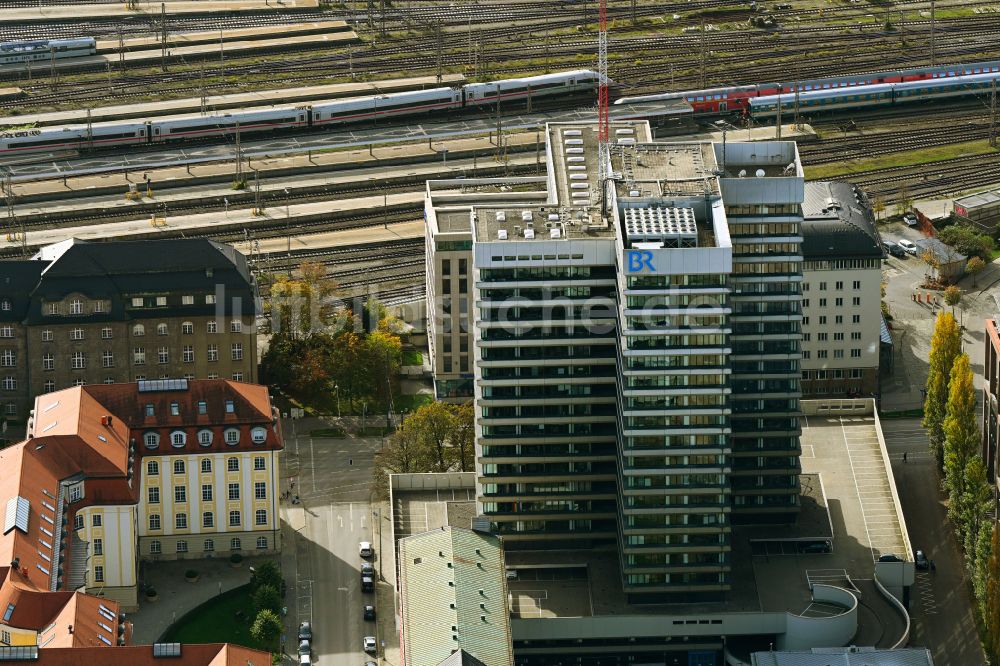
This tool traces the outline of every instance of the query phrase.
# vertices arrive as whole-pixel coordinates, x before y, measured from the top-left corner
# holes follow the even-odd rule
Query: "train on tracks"
[[[859,89],[873,86],[945,81],[954,79],[962,83],[969,77],[994,73],[1000,76],[1000,60],[962,65],[953,65],[889,71],[847,76],[822,78],[786,83],[767,83],[648,95],[625,97],[616,100],[615,104],[640,103],[680,99],[688,102],[696,114],[717,114],[736,113],[757,117],[759,113],[767,117],[767,104],[754,104],[754,100],[774,98],[775,115],[779,93],[782,99],[782,108],[791,110],[796,91],[798,91],[800,108],[805,98],[812,100],[811,109],[824,105],[818,100],[841,100],[849,97],[854,107],[866,106],[865,99],[856,99],[862,94]],[[919,101],[919,94],[907,94],[905,101]],[[958,96],[964,88],[959,87],[949,96]],[[836,108],[851,108],[845,105]],[[829,104],[842,104],[838,101]]]
[[[0,43],[0,64],[12,64],[87,56],[96,55],[96,39],[84,38],[18,41]]]
[[[245,133],[262,133],[306,127],[323,127],[435,112],[473,108],[537,98],[565,97],[597,91],[598,73],[587,70],[574,70],[538,76],[469,84],[454,88],[448,87],[311,103],[307,105],[286,106],[209,115],[191,114],[147,120],[122,121],[0,132],[0,155],[17,155],[35,152],[96,149],[106,147],[165,143]]]

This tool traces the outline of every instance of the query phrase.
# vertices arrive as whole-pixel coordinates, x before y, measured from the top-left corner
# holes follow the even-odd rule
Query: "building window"
[[[160,504],[160,489],[157,487],[149,487],[148,490],[148,504]]]
[[[79,341],[84,339],[84,330],[81,328],[75,328],[71,330],[70,335],[70,339],[74,341]]]
[[[843,349],[835,349],[834,352],[834,358],[836,359],[843,358],[844,356]]]
[[[96,313],[104,313],[106,310],[106,302],[102,300],[94,301],[94,305],[93,310]]]
[[[817,358],[819,358],[823,359],[827,358],[827,350],[818,350],[817,353]]]
[[[215,380],[219,379],[219,377],[218,373],[208,373],[208,374],[206,378],[210,380]]]
[[[203,512],[203,527],[210,528],[214,527],[214,516],[213,512]]]
[[[173,466],[173,470],[175,474],[185,474],[185,464],[183,460],[175,460]]]
[[[144,301],[143,297],[133,297],[131,300],[132,307],[144,307]]]
[[[843,341],[844,339],[844,333],[842,332],[835,332],[833,337],[834,341]]]
[[[836,291],[837,290],[842,290],[843,288],[843,281],[837,281],[835,284]]]
[[[183,362],[188,363],[194,362],[194,350],[193,346],[187,345],[183,347],[182,358]]]
[[[242,321],[234,319],[230,323],[230,330],[234,333],[238,333],[242,332]]]
[[[241,515],[239,510],[234,510],[229,512],[229,526],[240,526],[241,522]]]
[[[113,329],[110,327],[103,327],[101,333],[102,339],[113,339]]]
[[[81,378],[77,379],[73,381],[73,386],[77,387],[85,385],[85,380]]]
[[[115,382],[114,378],[112,377],[106,377],[103,383],[106,384],[114,384]]]
[[[835,306],[838,307],[842,307],[843,305],[843,298],[836,298],[835,301]]]
[[[54,370],[54,355],[50,353],[46,353],[42,355],[42,362],[43,370],[48,371]]]
[[[857,331],[853,331],[851,334],[851,340],[861,340],[861,332]]]
[[[227,459],[227,471],[232,472],[239,471],[239,459],[235,457],[231,457]]]
[[[265,464],[265,458],[262,456],[258,456],[254,458],[254,470],[260,471],[266,469]]]
[[[855,324],[859,324],[860,322],[860,315],[852,315],[852,323]]]
[[[149,461],[147,464],[147,474],[151,476],[159,476],[159,465],[158,461]]]
[[[251,438],[253,442],[257,444],[261,444],[265,442],[267,437],[267,432],[265,428],[261,427],[254,427],[251,431]]]
[[[203,552],[214,552],[214,540],[210,539],[206,539],[204,543]]]
[[[819,317],[819,324],[822,325],[826,325],[827,323],[827,316],[823,315]]]
[[[862,379],[862,370],[856,368],[849,370],[849,379]]]
[[[17,407],[15,403],[9,402],[5,405],[5,411],[6,415],[11,416],[16,415],[17,411]]]
[[[809,342],[811,339],[811,333],[806,332],[802,334],[802,340],[805,342]]]
[[[157,530],[161,529],[160,515],[156,514],[151,514],[149,517],[149,530]]]
[[[103,555],[103,539],[99,538],[94,538],[92,543],[93,547],[93,553],[95,556],[99,556]]]
[[[158,364],[169,364],[169,347],[159,347],[158,350]]]
[[[214,487],[210,484],[204,484],[201,486],[202,498],[202,502],[209,502],[213,501],[213,489]]]
[[[102,367],[109,368],[114,367],[114,355],[112,350],[104,350],[102,353]]]
[[[256,541],[257,549],[261,549],[263,550],[268,548],[268,541],[266,537],[258,537]]]
[[[234,402],[233,400],[225,400],[225,413],[234,413],[235,409]]]
[[[16,379],[12,376],[7,376],[3,378],[2,383],[3,389],[9,391],[14,391],[17,387],[17,383]]]
[[[10,299],[3,299],[0,303],[0,309],[5,311],[9,311],[13,308]]]
[[[240,498],[240,487],[238,483],[229,483],[228,486],[228,499],[232,501],[239,500]]]
[[[827,283],[825,282],[820,282],[819,285],[819,290],[824,291],[827,289]]]
[[[5,325],[5,326],[0,327],[0,337],[7,338],[13,338],[14,336],[13,327]]]
[[[243,372],[239,371],[236,371],[232,373],[231,377],[233,381],[237,381],[242,382],[243,380]]]
[[[72,353],[71,360],[71,364],[73,369],[82,369],[86,368],[86,357],[84,352],[77,351]]]
[[[162,552],[161,547],[161,542],[157,540],[152,540],[149,545],[150,549],[150,554],[159,554]]]
[[[12,367],[16,366],[16,354],[14,350],[8,349],[4,349],[0,354],[0,366],[7,367]]]
[[[266,482],[254,482],[254,495],[255,499],[260,500],[266,499]]]
[[[211,459],[201,459],[201,473],[211,473],[212,469],[212,463]]]
[[[259,509],[255,511],[255,524],[259,526],[267,524],[267,511],[263,509]]]
[[[158,433],[152,432],[148,432],[144,434],[143,439],[145,447],[149,449],[156,449],[158,446],[160,437]]]
[[[225,439],[226,443],[230,445],[234,445],[238,444],[239,440],[239,430],[235,428],[229,428],[225,430]]]
[[[182,322],[181,328],[182,334],[187,335],[193,334],[193,329],[194,327],[192,322]]]
[[[175,503],[186,503],[186,486],[174,486],[174,499]]]
[[[861,351],[863,351],[859,348],[854,348],[856,349],[851,349],[851,357],[854,358],[860,358],[861,356]]]
[[[104,567],[100,565],[95,565],[94,570],[94,574],[95,582],[101,583],[104,582]]]
[[[238,538],[232,538],[230,544],[230,549],[234,551],[241,550],[241,540]]]
[[[158,323],[157,326],[157,335],[164,336],[168,335],[168,327],[166,323]]]
[[[188,544],[186,540],[179,540],[176,544],[176,553],[188,553]]]
[[[92,527],[101,527],[103,524],[102,514],[96,513],[92,515]]]
[[[217,333],[218,327],[217,321],[213,320],[209,320],[207,323],[207,333],[212,334]]]
[[[178,513],[175,517],[175,529],[187,529],[187,517],[185,513]]]
[[[198,433],[198,439],[199,443],[203,446],[210,446],[212,442],[213,435],[212,431],[208,430],[200,430]]]
[[[818,332],[817,337],[818,341],[826,341],[829,335],[825,332]]]
[[[860,290],[861,286],[861,282],[859,281],[853,281],[852,286],[853,290]]]
[[[197,406],[197,410],[198,414],[202,414],[203,415],[207,413],[207,401],[198,401]]]
[[[47,329],[42,331],[42,342],[53,341],[53,331]]]
[[[45,380],[43,387],[43,393],[49,393],[55,391],[55,382],[52,380]]]
[[[852,300],[852,306],[853,306],[857,307],[861,305],[861,301],[860,297],[853,297]]]
[[[232,343],[231,348],[231,354],[232,360],[243,360],[243,347],[242,343]]]
[[[207,360],[210,362],[214,362],[218,361],[218,344],[208,344],[207,349]]]
[[[214,304],[216,303],[216,299],[214,294],[210,294],[205,296],[205,303],[208,304]]]
[[[74,514],[74,530],[80,530],[84,528],[84,518],[82,514]]]
[[[819,307],[823,308],[827,307],[827,299],[825,298],[820,298],[819,301]]]
[[[833,372],[833,379],[843,379],[844,377],[844,373],[842,369],[834,369]]]
[[[139,337],[144,336],[145,333],[143,324],[135,324],[132,329],[132,333],[134,337]]]
[[[835,317],[835,324],[839,325],[843,323],[843,317],[842,315],[838,315],[836,316]]]
[[[194,303],[194,296],[192,295],[182,295],[182,305],[193,305]]]
[[[162,307],[167,305],[167,298],[164,296],[157,296],[155,301],[157,306]]]
[[[145,351],[143,347],[135,347],[133,351],[133,359],[134,365],[144,365],[146,361]]]
[[[59,303],[48,303],[48,315],[59,315]],[[5,300],[4,302],[6,302],[6,298]]]

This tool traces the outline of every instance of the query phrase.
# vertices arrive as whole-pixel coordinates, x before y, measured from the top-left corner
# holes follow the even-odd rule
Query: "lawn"
[[[404,351],[402,355],[402,366],[418,366],[423,364],[423,356],[420,352],[414,351]]]
[[[393,406],[396,412],[400,412],[404,411],[411,412],[415,411],[420,406],[434,402],[434,396],[431,394],[418,394],[414,395],[406,395],[394,396],[393,401]]]
[[[161,641],[199,644],[228,642],[247,647],[273,652],[274,646],[263,645],[251,638],[249,630],[252,622],[253,605],[250,585],[244,585],[214,598],[189,612],[181,618],[166,632]],[[237,619],[236,614],[239,610],[249,615],[246,619]]]

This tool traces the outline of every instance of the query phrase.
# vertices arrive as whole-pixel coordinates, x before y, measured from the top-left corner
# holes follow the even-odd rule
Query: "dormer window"
[[[198,414],[202,415],[207,414],[207,401],[199,401],[197,404],[197,408]]]
[[[212,430],[204,429],[198,432],[198,440],[200,445],[205,446],[209,446],[212,444],[213,436]]]
[[[182,431],[173,431],[171,434],[171,445],[177,448],[183,447],[186,443],[186,433]]]
[[[251,431],[251,437],[252,441],[256,444],[261,444],[265,442],[267,437],[267,432],[265,428],[261,427],[254,427]]]
[[[70,304],[70,313],[73,315],[78,315],[82,313],[82,301],[79,299],[74,299]]]
[[[225,440],[227,444],[233,446],[239,443],[240,435],[239,430],[235,428],[229,428],[225,430]]]
[[[2,299],[0,302],[0,308],[4,311],[10,311],[12,308],[12,304],[10,299]]]
[[[234,405],[234,401],[228,399],[225,403],[225,409],[226,413],[234,413],[235,411]]]
[[[154,432],[146,432],[143,437],[144,446],[148,449],[154,449],[158,448],[159,444],[160,437],[158,433]]]

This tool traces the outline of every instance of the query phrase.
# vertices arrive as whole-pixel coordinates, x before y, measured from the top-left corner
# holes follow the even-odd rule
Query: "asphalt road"
[[[953,534],[951,523],[947,521],[944,499],[928,448],[928,443],[918,418],[883,420],[883,430],[912,547],[923,550],[936,565],[936,572],[917,572],[917,581],[911,590],[910,611],[913,621],[910,645],[930,648],[936,666],[979,666],[987,664],[980,644],[973,614],[971,585],[964,572],[963,558]]]
[[[297,422],[294,433],[290,424],[283,426],[286,437],[286,457],[298,468],[294,492],[299,494],[305,513],[305,525],[296,538],[297,612],[299,621],[312,620],[314,630],[313,653],[314,661],[322,666],[359,666],[366,660],[361,646],[363,636],[375,635],[375,623],[363,621],[362,611],[365,604],[375,604],[375,595],[361,593],[359,541],[372,541],[371,481],[374,455],[382,441],[378,439],[338,439],[309,437],[305,422]],[[319,427],[323,424],[313,422],[310,427]]]
[[[402,123],[394,122],[371,123],[328,132],[304,132],[276,137],[253,139],[253,135],[245,134],[241,137],[241,149],[245,157],[296,153],[409,141],[428,141],[437,138],[485,133],[497,129],[496,116],[457,116],[443,121],[436,118],[409,118]],[[220,139],[220,143],[149,150],[129,150],[122,152],[67,157],[65,153],[0,158],[0,167],[10,170],[13,181],[128,169],[134,171],[156,167],[235,159],[235,139],[231,136]],[[539,128],[548,122],[594,121],[596,110],[588,107],[582,109],[504,115],[502,125],[505,130]],[[665,108],[662,103],[612,106],[611,117],[635,117],[656,115]]]

